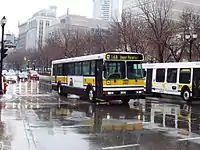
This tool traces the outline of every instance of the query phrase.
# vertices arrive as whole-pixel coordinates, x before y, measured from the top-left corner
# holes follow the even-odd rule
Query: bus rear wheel
[[[63,95],[62,87],[60,83],[57,87],[57,90],[59,95]]]
[[[95,99],[94,90],[90,89],[89,89],[87,91],[87,98],[89,101],[93,103],[94,101],[95,103]]]
[[[190,90],[189,89],[185,89],[181,92],[183,93],[181,94],[184,101],[189,102],[191,99],[190,94]]]

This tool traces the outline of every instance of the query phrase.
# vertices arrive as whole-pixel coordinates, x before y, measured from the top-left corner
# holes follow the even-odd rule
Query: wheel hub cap
[[[91,89],[89,92],[89,99],[92,100],[93,100],[93,91]]]

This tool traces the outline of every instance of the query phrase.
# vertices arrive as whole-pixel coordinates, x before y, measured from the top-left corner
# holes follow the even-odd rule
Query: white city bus
[[[130,99],[134,98],[137,96],[143,96],[144,86],[144,80],[143,76],[142,63],[144,59],[143,54],[136,53],[122,52],[109,52],[106,53],[91,55],[72,58],[56,60],[52,62],[52,71],[51,75],[52,79],[52,88],[58,91],[59,94],[74,94],[83,97],[92,102],[94,102],[97,100],[122,100],[123,103],[128,103]]]
[[[180,62],[176,63],[157,63],[143,64],[143,68],[146,72],[145,89],[147,94],[152,94],[150,93],[159,94],[166,94],[180,96],[186,101],[189,101],[194,98],[196,99],[200,98],[200,62]]]

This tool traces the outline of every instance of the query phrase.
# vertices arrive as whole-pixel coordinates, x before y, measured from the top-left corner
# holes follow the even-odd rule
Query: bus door
[[[101,97],[103,94],[103,83],[102,76],[103,66],[102,68],[103,64],[103,60],[98,60],[96,61],[95,74],[95,84],[96,98],[101,98]]]
[[[146,93],[149,94],[152,92],[152,79],[153,69],[147,69],[146,78]]]
[[[178,74],[177,70],[178,72],[177,68],[168,68],[167,71],[167,81],[165,87],[165,94],[170,94],[174,95],[174,94],[176,95],[180,93],[178,93],[178,89],[177,78]]]
[[[194,68],[193,71],[193,77],[192,90],[192,94],[194,98],[199,98],[200,96],[200,68]]]

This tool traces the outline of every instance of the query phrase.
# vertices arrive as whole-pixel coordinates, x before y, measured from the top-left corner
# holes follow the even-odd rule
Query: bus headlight
[[[126,91],[121,91],[121,94],[126,94]]]
[[[110,95],[115,93],[114,92],[109,92],[106,94]]]

